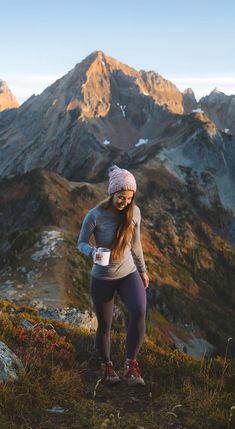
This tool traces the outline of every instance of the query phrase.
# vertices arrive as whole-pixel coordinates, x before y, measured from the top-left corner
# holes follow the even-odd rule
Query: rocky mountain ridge
[[[199,105],[204,112],[210,117],[212,121],[214,121],[218,128],[222,129],[226,133],[235,135],[235,95],[228,96],[223,93],[215,88],[209,95],[204,97],[199,101]]]
[[[39,96],[34,96],[25,102],[11,118],[7,115],[0,117],[0,127],[1,167],[0,172],[2,176],[27,171],[35,167],[41,167],[51,169],[71,179],[86,177],[89,164],[93,166],[90,172],[90,178],[100,173],[113,157],[117,151],[127,150],[137,145],[159,136],[169,118],[169,111],[174,111],[182,113],[182,106],[176,101],[182,99],[181,94],[174,85],[166,81],[157,74],[152,72],[138,72],[99,52],[95,52],[88,57],[62,78],[58,80]],[[152,96],[148,91],[152,90]]]
[[[113,93],[118,91],[122,79],[123,81],[122,90],[128,87],[133,89],[136,92],[133,85],[136,85],[141,94],[152,97],[154,101],[157,105],[165,107],[174,113],[189,114],[195,111],[201,112],[205,112],[218,128],[228,133],[235,134],[234,123],[234,95],[228,96],[215,88],[209,95],[202,97],[197,103],[193,90],[189,87],[181,93],[173,83],[165,79],[158,73],[154,71],[146,71],[142,70],[138,71],[106,55],[101,51],[95,51],[87,57],[66,75],[68,80],[70,81],[69,85],[65,85],[65,76],[57,81],[58,83],[63,78],[63,84],[59,85],[60,89],[66,88],[66,94],[64,98],[68,98],[71,101],[66,102],[66,109],[70,110],[79,109],[83,118],[103,117],[107,115],[112,104]],[[2,84],[2,91],[6,100],[0,104],[0,111],[19,106],[17,101],[7,86],[6,83],[0,80],[0,87]],[[126,104],[121,104],[119,98],[114,103],[125,117]],[[75,96],[69,96],[68,88],[76,82],[77,89],[74,92]],[[55,97],[54,103],[58,104],[58,98]],[[68,76],[73,76],[71,80]]]

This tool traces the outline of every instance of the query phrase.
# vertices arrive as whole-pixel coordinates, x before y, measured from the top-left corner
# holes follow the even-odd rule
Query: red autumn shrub
[[[75,350],[71,342],[64,336],[60,336],[55,330],[52,325],[47,326],[37,325],[30,331],[23,327],[18,327],[15,332],[15,336],[24,356],[28,362],[30,361],[37,365],[41,365],[43,361],[46,362],[53,360],[54,364],[59,364],[69,366],[75,361]]]

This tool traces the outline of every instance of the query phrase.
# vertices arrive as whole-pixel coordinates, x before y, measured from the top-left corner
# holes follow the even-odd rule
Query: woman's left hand
[[[147,273],[145,272],[141,273],[140,274],[140,275],[143,281],[145,289],[147,289],[149,286],[149,278]]]

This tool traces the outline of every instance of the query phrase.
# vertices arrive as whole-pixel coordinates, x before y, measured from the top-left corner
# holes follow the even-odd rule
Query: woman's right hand
[[[98,253],[97,249],[93,249],[95,250],[93,253],[93,263],[95,263],[96,265],[97,261],[101,261],[103,257],[102,254]]]

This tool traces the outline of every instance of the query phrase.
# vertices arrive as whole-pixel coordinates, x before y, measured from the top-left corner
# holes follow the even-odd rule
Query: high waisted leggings
[[[132,359],[136,358],[143,341],[145,332],[146,295],[146,291],[142,280],[137,270],[123,278],[114,280],[104,280],[91,277],[91,293],[98,322],[98,326],[96,334],[96,347],[103,362],[106,362],[110,360],[110,332],[112,321],[114,294],[116,290],[128,310],[128,325],[126,343],[127,358]]]

